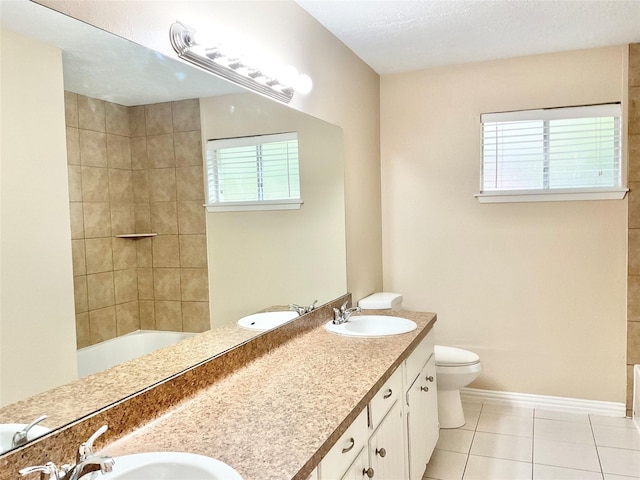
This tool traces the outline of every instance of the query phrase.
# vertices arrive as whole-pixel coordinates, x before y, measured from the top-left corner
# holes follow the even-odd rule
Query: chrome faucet
[[[47,418],[46,414],[37,418],[20,430],[15,433],[12,438],[12,449],[25,444],[27,442],[27,438],[29,430],[34,426]]]
[[[106,456],[99,456],[94,454],[93,447],[95,440],[107,430],[107,425],[103,425],[85,442],[80,445],[77,456],[77,460],[75,465],[65,464],[58,468],[53,462],[49,462],[42,466],[34,466],[21,469],[19,473],[23,476],[38,472],[41,474],[41,479],[44,480],[44,475],[49,474],[49,480],[78,480],[89,473],[93,474],[88,479],[93,479],[99,470],[103,474],[110,473],[115,462],[113,458]]]
[[[318,300],[315,300],[312,304],[307,307],[303,306],[300,306],[296,304],[289,304],[288,307],[289,310],[295,310],[299,315],[303,315],[310,312],[316,308],[316,304]]]
[[[361,308],[358,306],[346,309],[348,302],[345,302],[340,309],[333,308],[334,316],[333,320],[333,324],[339,325],[347,322],[352,314],[361,312]]]

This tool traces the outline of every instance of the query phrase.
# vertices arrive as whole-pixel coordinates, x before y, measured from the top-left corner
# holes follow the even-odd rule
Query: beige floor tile
[[[529,417],[533,417],[534,412],[533,408],[510,406],[512,405],[505,405],[488,403],[484,403],[482,409],[482,413],[493,413],[505,415],[511,415]]]
[[[564,442],[578,443],[592,445],[594,444],[594,440],[590,425],[587,423],[567,422],[567,421],[536,418],[534,422],[534,435],[536,439],[546,439]]]
[[[472,455],[490,457],[503,459],[524,462],[532,462],[533,439],[529,437],[521,437],[480,432],[476,432],[470,452]]]
[[[482,403],[478,402],[467,401],[463,401],[462,403],[463,409],[465,413],[472,412],[480,412],[482,408]]]
[[[468,454],[470,450],[472,442],[474,438],[474,432],[472,431],[460,429],[441,429],[439,439],[436,448],[442,450]]]
[[[595,437],[596,445],[601,446],[627,449],[636,450],[640,450],[640,434],[637,430],[628,428],[603,425],[593,425],[593,432]]]
[[[481,414],[478,422],[477,431],[482,432],[529,437],[533,437],[533,417],[513,415],[505,415],[485,412],[483,407],[483,411]]]
[[[634,477],[629,476],[625,476],[610,474],[604,474],[604,480],[640,480],[640,476],[632,476]]]
[[[556,466],[574,469],[594,471],[600,471],[600,464],[598,460],[598,454],[594,445],[588,445],[576,443],[565,442],[561,442],[545,439],[535,438],[534,442],[533,459],[534,463]]]
[[[602,480],[603,478],[602,473],[582,470],[569,469],[565,468],[545,465],[533,464],[533,480]]]
[[[426,469],[425,477],[441,480],[461,480],[463,475],[467,459],[467,455],[465,454],[440,450],[435,450]]]
[[[617,417],[594,415],[590,415],[591,425],[602,425],[615,426],[627,428],[636,428],[631,418],[621,417]]]
[[[477,427],[481,411],[465,411],[465,424],[460,429],[475,431]]]
[[[632,476],[640,476],[640,451],[606,447],[598,447],[598,452],[603,472],[610,474]]]
[[[534,418],[541,418],[555,420],[571,421],[572,422],[586,423],[589,424],[589,414],[581,414],[561,412],[536,408],[534,414]]]
[[[508,460],[484,457],[471,455],[468,460],[466,468],[464,473],[463,480],[486,480],[490,479],[529,480],[532,478],[532,463],[519,462]]]

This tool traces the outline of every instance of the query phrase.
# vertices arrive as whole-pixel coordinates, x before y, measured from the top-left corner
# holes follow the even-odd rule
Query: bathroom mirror
[[[128,370],[125,364],[114,369],[127,381],[119,382],[116,376],[109,388],[96,387],[101,391],[100,403],[75,397],[72,405],[57,405],[47,401],[48,391],[0,407],[0,423],[27,423],[40,414],[50,415],[41,425],[56,429],[249,339],[261,332],[241,329],[234,324],[241,317],[267,308],[295,303],[308,304],[316,300],[321,304],[346,293],[346,271],[342,129],[231,84],[212,75],[26,0],[0,2],[3,29],[62,49],[64,84],[67,99],[89,98],[133,109],[161,104],[177,106],[197,104],[202,135],[195,140],[295,131],[299,133],[302,209],[294,211],[206,213],[204,232],[187,232],[191,239],[174,238],[184,248],[183,240],[204,240],[207,260],[205,265],[188,265],[189,272],[178,272],[184,282],[198,268],[206,268],[210,330],[204,334],[212,342],[189,357],[151,371],[139,372]],[[16,331],[4,330],[4,319],[0,326],[0,335],[4,345]],[[188,181],[202,186],[202,176],[197,176],[198,165],[187,165],[197,174]],[[128,239],[138,252],[146,240]],[[180,308],[193,307],[197,301],[187,298]],[[3,369],[20,371],[21,365],[5,365]],[[83,324],[76,320],[77,335],[82,335]],[[69,242],[81,240],[70,233]],[[192,202],[203,202],[195,197],[188,200]],[[157,265],[168,270],[174,267]],[[131,109],[129,119],[136,115]]]

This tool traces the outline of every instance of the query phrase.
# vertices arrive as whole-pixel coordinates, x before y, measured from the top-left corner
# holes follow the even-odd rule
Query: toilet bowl
[[[458,348],[436,345],[435,349],[436,375],[438,403],[438,413],[440,428],[457,428],[466,424],[460,396],[460,389],[473,381],[480,373],[482,369],[479,356],[472,352]],[[359,300],[358,305],[364,309],[385,309],[400,310],[403,298],[401,294],[386,292],[378,292]]]
[[[435,345],[435,353],[438,405],[438,417],[441,428],[457,428],[466,424],[460,396],[460,389],[473,381],[478,376],[482,369],[479,356],[473,352],[448,346]]]

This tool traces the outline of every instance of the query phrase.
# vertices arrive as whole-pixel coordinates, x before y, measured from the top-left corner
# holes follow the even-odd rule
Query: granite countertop
[[[196,453],[219,459],[235,468],[245,480],[288,479],[306,479],[308,475],[380,387],[433,326],[436,317],[433,313],[387,312],[383,313],[412,318],[418,325],[417,330],[403,335],[380,338],[360,338],[339,336],[326,331],[322,325],[298,336],[240,368],[227,377],[200,391],[156,420],[110,444],[101,452],[112,456],[155,451],[178,451]]]

